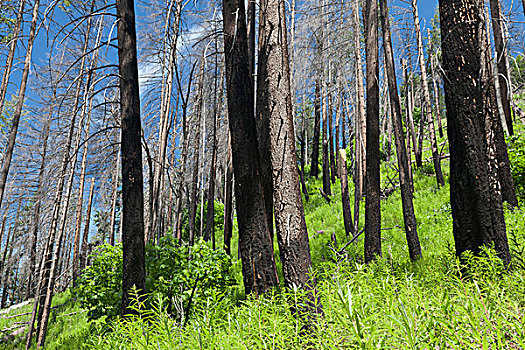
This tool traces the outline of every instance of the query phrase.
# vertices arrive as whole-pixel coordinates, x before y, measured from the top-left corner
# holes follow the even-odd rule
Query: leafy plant
[[[81,276],[77,281],[77,285],[73,290],[74,295],[83,307],[88,309],[88,316],[93,319],[97,319],[103,316],[115,316],[119,314],[121,307],[121,302],[122,294],[121,290],[122,278],[122,244],[113,245],[105,244],[96,248],[94,252],[91,254],[92,264],[84,269]]]

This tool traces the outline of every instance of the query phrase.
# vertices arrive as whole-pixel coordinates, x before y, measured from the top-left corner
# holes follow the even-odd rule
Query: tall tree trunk
[[[117,0],[118,38],[119,69],[120,77],[121,131],[122,196],[123,203],[122,210],[122,232],[123,254],[122,315],[134,312],[129,308],[131,301],[130,289],[134,287],[138,290],[139,295],[145,292],[145,254],[144,231],[144,206],[142,164],[141,126],[138,70],[134,4],[134,0]]]
[[[302,200],[301,195],[296,160],[295,137],[292,109],[291,87],[285,9],[283,0],[262,0],[260,10],[260,22],[258,79],[257,100],[259,118],[268,119],[269,129],[269,134],[265,135],[270,141],[271,149],[271,162],[273,173],[274,199],[277,234],[285,286],[289,288],[299,287],[304,289],[307,293],[306,305],[295,311],[300,313],[305,311],[321,313],[321,305],[315,292],[316,280],[310,275],[311,265],[310,250]]]
[[[391,39],[390,25],[389,21],[387,0],[380,0],[381,18],[381,24],[383,35],[383,44],[386,67],[386,73],[388,81],[388,88],[389,92],[397,155],[399,171],[399,176],[405,231],[409,250],[409,254],[412,261],[416,260],[421,257],[421,248],[417,232],[417,226],[412,197],[413,192],[409,175],[409,163],[406,150],[402,119],[401,105],[397,88],[397,81],[395,73],[394,56]]]
[[[381,223],[380,200],[380,175],[379,108],[379,68],[378,45],[378,10],[376,1],[366,0],[366,6],[365,27],[366,38],[365,42],[366,48],[366,87],[367,91],[366,106],[366,129],[367,133],[366,142],[366,189],[365,212],[365,262],[370,262],[381,256]]]
[[[319,158],[319,152],[320,130],[321,109],[320,100],[320,86],[319,77],[315,81],[314,104],[314,122],[313,129],[312,152],[311,161],[310,176],[317,178],[319,174],[319,164],[318,166]]]
[[[513,135],[514,132],[510,102],[512,98],[512,92],[509,88],[509,79],[506,54],[505,49],[506,44],[504,40],[503,29],[503,15],[501,9],[501,4],[499,0],[489,0],[490,8],[496,56],[494,57],[497,64],[497,77],[500,91],[499,92],[503,109],[504,116],[509,134]]]
[[[5,98],[11,73],[14,58],[23,20],[24,9],[26,0],[20,0],[17,16],[13,30],[13,36],[11,39],[7,56],[6,63],[4,70],[1,84],[0,89],[0,115],[4,114],[3,113],[3,109],[5,102]]]
[[[332,69],[329,61],[328,68],[328,72],[327,95],[327,113],[329,133],[328,139],[329,147],[330,171],[330,177],[331,183],[335,183],[337,174],[335,151],[334,150],[334,136],[333,113],[333,109],[332,86]]]
[[[166,155],[168,144],[171,116],[171,101],[173,89],[173,83],[175,72],[175,68],[177,57],[177,47],[181,15],[183,4],[183,0],[172,0],[166,20],[165,32],[165,52],[169,51],[167,74],[163,77],[160,107],[160,118],[161,122],[159,128],[159,150],[156,157],[153,186],[151,209],[148,219],[147,231],[146,236],[152,238],[155,234],[159,235],[161,230],[162,212],[162,193],[166,163]],[[175,15],[173,27],[173,32],[168,35],[169,31],[170,14],[172,10],[173,4],[175,8]],[[167,42],[168,38],[172,41],[168,48]]]
[[[189,244],[191,247],[194,243],[196,227],[197,197],[197,193],[199,181],[198,177],[200,165],[199,166],[200,158],[200,143],[201,125],[204,119],[202,113],[203,100],[204,78],[205,57],[205,53],[203,52],[201,64],[199,83],[197,88],[198,90],[195,103],[195,111],[194,116],[196,120],[195,130],[194,164],[191,185],[191,189],[189,205]]]
[[[25,95],[29,73],[33,47],[36,35],[36,27],[38,19],[39,0],[35,0],[33,8],[32,18],[30,31],[28,39],[26,54],[24,64],[16,106],[11,123],[11,127],[8,137],[8,143],[4,155],[4,159],[0,175],[0,209],[2,204],[3,198],[11,163],[16,140],[20,119],[24,105]]]
[[[448,137],[450,144],[450,184],[454,239],[458,256],[469,249],[475,254],[480,253],[481,246],[493,244],[497,252],[506,264],[510,264],[510,254],[505,229],[501,193],[498,185],[494,189],[492,179],[494,177],[493,160],[494,145],[490,144],[486,136],[486,121],[484,107],[485,101],[480,73],[482,69],[480,43],[483,23],[480,13],[483,7],[479,0],[440,0],[440,9],[443,61],[448,127]]]
[[[217,107],[217,81],[215,81],[214,100],[214,107],[212,123],[213,123],[212,131],[210,137],[212,141],[212,153],[209,177],[208,196],[206,215],[206,227],[204,235],[204,239],[207,241],[212,240],[212,246],[215,250],[215,235],[214,218],[215,214],[214,210],[215,192],[216,165],[217,157],[217,149],[218,145],[217,140],[217,116],[218,112],[221,108],[220,103]],[[222,76],[218,79],[222,82]],[[218,62],[216,60],[216,68]],[[218,80],[216,76],[214,80]],[[219,97],[219,101],[223,99]]]
[[[444,186],[444,178],[442,173],[440,156],[435,133],[434,121],[433,121],[431,101],[424,57],[423,45],[419,21],[417,5],[417,0],[412,0],[412,8],[418,48],[418,55],[421,72],[421,81],[425,106],[426,118],[428,125],[435,173],[438,186]]]
[[[239,249],[241,254],[242,268],[245,290],[247,294],[253,292],[260,294],[265,292],[278,283],[270,229],[269,231],[263,189],[260,177],[261,169],[257,140],[257,134],[254,113],[254,101],[253,88],[249,74],[244,0],[223,0],[224,47],[226,67],[226,87],[228,102],[229,127],[231,134],[232,157],[235,176],[235,189],[239,230]]]

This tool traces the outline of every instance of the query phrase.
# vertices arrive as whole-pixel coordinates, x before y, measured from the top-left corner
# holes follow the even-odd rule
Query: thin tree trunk
[[[229,132],[228,131],[227,153],[225,178],[224,191],[225,192],[224,197],[224,248],[225,252],[229,255],[231,254],[231,242],[233,227],[233,170],[232,155]]]
[[[437,143],[431,105],[431,100],[428,85],[428,81],[424,59],[423,44],[421,34],[417,5],[417,0],[412,0],[412,6],[418,49],[418,55],[421,72],[421,82],[423,90],[424,101],[425,105],[426,117],[428,124],[434,167],[438,186],[444,186],[445,183],[441,168],[440,156]]]
[[[87,265],[88,253],[88,240],[90,224],[93,199],[94,194],[95,178],[93,177],[91,181],[90,189],[88,199],[86,215],[86,220],[84,228],[84,232],[82,236],[82,243],[79,256],[79,276]]]
[[[122,212],[122,232],[123,254],[122,315],[134,312],[129,308],[131,301],[130,289],[134,287],[138,290],[139,295],[145,292],[144,198],[143,193],[142,157],[140,103],[135,22],[134,0],[117,0],[119,70],[120,74],[121,131],[122,196],[123,201]]]
[[[366,86],[367,92],[366,107],[366,128],[367,132],[366,143],[366,189],[365,212],[365,262],[370,262],[381,256],[381,229],[380,194],[380,167],[379,136],[379,68],[378,45],[378,10],[376,1],[366,0],[366,38],[365,42],[366,48]]]
[[[328,115],[327,113],[329,132],[328,140],[329,146],[330,172],[330,179],[332,184],[335,183],[337,174],[336,167],[336,160],[334,148],[334,136],[333,113],[333,100],[331,90],[332,90],[331,77],[331,65],[329,61],[328,68],[328,72],[327,95],[327,107]]]
[[[10,131],[8,137],[8,143],[4,155],[4,159],[0,175],[0,209],[2,204],[5,189],[9,172],[19,126],[20,119],[24,105],[25,95],[29,73],[33,47],[36,35],[36,27],[38,19],[38,13],[40,0],[35,0],[33,8],[31,26],[28,40],[23,72],[22,74],[16,107],[12,118]]]
[[[200,164],[199,166],[200,148],[200,141],[201,126],[203,119],[202,110],[203,100],[204,78],[205,56],[204,52],[202,53],[200,75],[198,86],[198,90],[195,103],[195,113],[194,113],[196,120],[195,130],[194,164],[191,185],[191,189],[189,205],[189,244],[191,247],[194,243],[196,226],[197,198],[197,193],[199,180],[198,179]]]
[[[502,199],[507,202],[510,206],[515,207],[519,205],[514,186],[514,181],[512,176],[505,137],[502,125],[502,118],[500,118],[497,107],[496,86],[491,67],[491,56],[489,28],[489,22],[487,18],[485,29],[486,34],[482,38],[482,49],[484,67],[485,79],[485,85],[484,90],[486,101],[485,105],[490,123],[490,128],[494,141],[495,155],[497,163],[497,169],[498,179],[501,189]]]
[[[112,202],[111,211],[110,229],[109,238],[109,244],[114,245],[116,241],[115,239],[117,206],[118,198],[118,192],[119,176],[118,178],[120,167],[120,150],[117,154],[115,161],[115,168],[112,180],[112,195],[111,204]]]
[[[340,170],[339,170],[341,181],[342,204],[344,225],[347,238],[351,235],[354,236],[355,234],[352,217],[351,211],[349,190],[348,185],[348,179],[347,166],[346,153],[345,149],[339,149],[339,162]]]
[[[36,267],[37,241],[38,241],[38,231],[40,224],[40,218],[41,206],[44,194],[43,190],[46,160],[47,156],[47,144],[48,142],[51,119],[53,112],[53,107],[50,107],[48,118],[44,126],[42,140],[42,147],[41,151],[42,157],[39,170],[37,189],[35,197],[35,204],[33,212],[32,223],[30,231],[30,237],[31,243],[29,257],[28,279],[26,284],[25,299],[28,299],[34,295],[34,287],[33,274],[37,274]]]
[[[264,198],[264,191],[259,174],[261,170],[260,159],[257,142],[256,122],[254,116],[254,101],[253,88],[249,74],[246,29],[244,14],[244,0],[223,0],[224,49],[226,66],[226,86],[228,105],[229,128],[231,133],[231,140],[233,164],[235,176],[235,187],[239,233],[239,248],[241,255],[243,277],[246,294],[253,292],[260,294],[265,292],[278,284],[275,261],[273,251],[271,233],[269,229]]]
[[[23,16],[25,5],[26,0],[20,0],[17,16],[13,30],[13,37],[10,42],[9,49],[7,56],[6,63],[3,74],[2,81],[0,88],[0,115],[2,115],[5,102],[5,98],[11,73],[14,57],[23,20]]]
[[[434,42],[430,41],[430,50],[429,57],[431,68],[432,79],[434,96],[434,102],[438,127],[439,136],[442,138],[444,136],[442,124],[441,119],[441,109],[439,95],[437,80],[436,65],[434,61],[438,59],[434,53],[434,48],[433,43]],[[430,39],[430,29],[428,29],[428,35]]]
[[[494,57],[497,64],[497,70],[498,74],[497,77],[500,91],[499,92],[506,122],[507,128],[510,135],[514,134],[511,108],[510,103],[512,91],[509,88],[509,79],[506,54],[505,51],[505,44],[503,33],[503,15],[501,9],[501,4],[499,0],[489,0],[490,6],[496,56]]]
[[[314,120],[313,131],[312,152],[311,161],[310,176],[317,178],[319,174],[319,152],[320,130],[321,109],[320,100],[320,86],[319,77],[315,81],[314,104]]]
[[[395,73],[394,56],[392,45],[387,0],[380,0],[381,16],[381,24],[383,35],[383,44],[386,67],[386,71],[393,123],[394,129],[399,171],[399,179],[401,190],[401,194],[405,231],[411,260],[414,261],[422,257],[421,248],[417,232],[417,226],[412,197],[413,192],[409,175],[409,163],[406,151],[403,129],[401,106],[397,88],[397,81]]]

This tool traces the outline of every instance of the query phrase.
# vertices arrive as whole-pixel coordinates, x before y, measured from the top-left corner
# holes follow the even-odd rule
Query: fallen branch
[[[320,193],[323,197],[329,204],[331,203],[331,199],[328,196],[323,190],[322,188],[319,188]]]

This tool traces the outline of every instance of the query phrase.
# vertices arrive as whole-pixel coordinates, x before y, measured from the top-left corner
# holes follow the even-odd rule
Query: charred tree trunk
[[[341,181],[342,204],[344,225],[347,238],[351,235],[354,236],[355,232],[353,224],[351,211],[349,190],[348,185],[348,179],[347,166],[346,153],[345,149],[339,149],[339,162],[340,170],[339,170]]]
[[[409,163],[406,151],[402,119],[401,105],[397,88],[397,81],[395,73],[394,57],[391,39],[390,25],[389,21],[387,0],[380,0],[381,18],[381,24],[383,35],[383,44],[386,67],[386,73],[388,81],[388,88],[389,92],[397,155],[399,171],[399,178],[401,190],[401,195],[406,236],[409,250],[409,254],[412,261],[419,259],[421,256],[421,248],[417,232],[417,226],[412,197],[413,190],[411,184],[409,173]]]
[[[366,142],[366,189],[365,212],[365,262],[370,262],[381,256],[381,229],[380,194],[380,155],[379,120],[379,68],[378,45],[378,10],[376,1],[366,0],[366,38],[365,42],[366,48],[366,87],[367,91],[366,106],[366,129],[367,133]]]
[[[131,301],[130,289],[137,288],[139,295],[145,292],[145,263],[144,204],[143,185],[140,105],[136,38],[134,0],[117,0],[119,72],[120,76],[121,130],[122,196],[122,232],[123,254],[122,315],[134,312],[129,308]]]
[[[315,291],[317,281],[310,275],[311,265],[310,249],[299,183],[299,177],[296,161],[295,136],[292,110],[291,87],[285,9],[283,0],[262,0],[260,11],[259,53],[257,101],[259,118],[268,119],[269,129],[268,137],[271,147],[271,162],[273,173],[274,198],[277,235],[285,285],[287,288],[299,287],[307,291],[306,304],[295,311],[299,313],[306,312],[321,313],[321,306]]]
[[[480,43],[483,23],[480,13],[483,7],[479,0],[440,0],[440,9],[443,61],[448,127],[448,137],[450,144],[450,182],[453,229],[457,257],[466,251],[471,251],[475,254],[480,253],[482,245],[493,245],[505,264],[510,264],[510,254],[506,235],[501,194],[497,181],[495,189],[491,187],[495,184],[490,178],[496,178],[494,171],[494,145],[490,144],[486,136],[486,121],[484,107],[485,101],[480,73],[482,69]]]
[[[245,290],[247,294],[254,292],[260,295],[278,284],[275,262],[264,197],[264,191],[260,177],[261,171],[260,158],[258,149],[256,125],[254,115],[254,100],[253,87],[249,74],[249,66],[247,48],[247,41],[244,0],[223,0],[223,12],[224,44],[229,124],[234,172],[235,176],[235,187],[239,233],[239,241]]]

